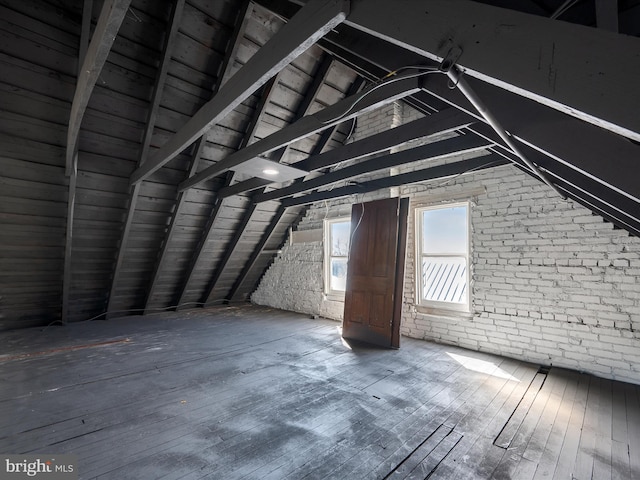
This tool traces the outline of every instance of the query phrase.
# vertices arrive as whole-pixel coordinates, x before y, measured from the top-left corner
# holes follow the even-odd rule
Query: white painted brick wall
[[[548,187],[510,166],[463,175],[445,184],[435,182],[406,186],[399,189],[401,195],[430,202],[471,200],[472,232],[472,285],[473,313],[470,317],[426,315],[415,305],[414,240],[414,220],[410,218],[402,324],[401,331],[405,335],[518,358],[542,364],[565,367],[640,384],[640,240],[612,226],[574,202],[562,200]],[[338,319],[342,316],[343,303],[326,299],[323,295],[322,242],[310,244],[286,246],[266,274],[252,299],[257,303]],[[360,119],[353,139],[359,139],[397,125],[399,116],[407,123],[421,115],[408,106],[393,105]],[[351,204],[362,198],[312,205],[299,229],[321,228],[323,218],[347,214]],[[401,173],[425,166],[413,164],[394,170]],[[429,164],[445,163],[456,159],[440,159]]]

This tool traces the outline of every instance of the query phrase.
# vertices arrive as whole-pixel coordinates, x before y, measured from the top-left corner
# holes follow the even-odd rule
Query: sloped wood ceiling
[[[251,144],[264,157],[309,171],[323,172],[346,159],[364,157],[390,148],[393,143],[361,144],[350,151],[341,148],[353,126],[354,102],[346,99],[375,83],[365,105],[401,97],[433,118],[432,131],[463,130],[476,138],[473,148],[486,147],[487,158],[474,167],[460,165],[397,180],[410,181],[518,160],[477,117],[469,115],[470,107],[445,81],[425,87],[418,79],[409,78],[380,88],[379,78],[405,65],[434,64],[432,60],[370,35],[347,20],[260,83],[246,98],[163,166],[137,182],[139,167],[182,131],[189,120],[270,41],[305,3],[282,0],[93,0],[0,0],[0,330],[245,300],[309,201],[384,186],[361,184],[327,192],[333,178],[355,178],[379,167],[369,163],[313,184],[298,184],[292,194],[271,192],[276,185],[234,170]],[[630,172],[619,172],[600,183],[598,175],[579,175],[564,160],[533,143],[524,147],[561,190],[633,234],[640,232],[637,191],[625,191]],[[547,1],[517,2],[526,14],[558,18],[595,27],[604,21],[610,30],[615,15],[621,36],[638,35],[640,9],[635,1],[619,2],[618,12],[597,10],[596,3]],[[549,108],[492,86],[481,86],[481,92],[507,121],[526,122],[529,111],[542,118]],[[638,145],[630,139],[606,133],[623,165],[638,159]],[[440,149],[470,149],[470,136],[465,134],[458,143],[440,145]],[[637,57],[624,67],[637,77]],[[79,125],[77,148],[72,141],[75,122]],[[412,158],[394,157],[389,162],[412,162]],[[450,115],[451,106],[461,109],[460,117]],[[481,2],[500,8],[505,2]],[[407,139],[421,134],[406,130]],[[367,1],[358,0],[359,13]]]

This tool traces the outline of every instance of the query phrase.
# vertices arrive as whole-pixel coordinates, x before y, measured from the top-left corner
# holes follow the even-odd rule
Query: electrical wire
[[[77,322],[70,322],[76,324],[94,321],[103,316],[111,314],[124,313],[149,312],[153,311],[157,312],[161,312],[182,307],[188,305],[210,305],[226,301],[226,299],[221,299],[214,302],[187,302],[175,305],[164,307],[141,309],[137,309],[117,310],[104,312],[88,319],[81,320]],[[62,323],[60,320],[56,320],[46,325],[45,329],[56,324],[69,325]]]
[[[344,145],[346,145],[351,138],[356,128],[358,118],[356,116],[352,121],[351,127],[349,132],[342,143]]]
[[[427,191],[444,186],[453,181],[457,179],[461,176],[472,172],[478,170],[487,168],[493,165],[498,164],[502,162],[502,160],[497,160],[488,164],[487,164],[474,167],[462,172],[455,175],[439,183],[432,185],[428,185]]]
[[[353,101],[349,108],[339,115],[331,119],[320,122],[326,124],[332,123],[345,117],[356,107],[356,105],[366,97],[378,89],[391,83],[411,78],[414,78],[426,75],[432,73],[444,73],[433,67],[421,66],[415,65],[417,66],[407,66],[391,72],[377,82],[372,85],[369,89],[364,91],[360,96]],[[419,70],[419,73],[401,76],[396,76],[398,72],[403,71],[408,69],[412,69]]]
[[[355,227],[351,233],[349,241],[349,249],[347,257],[347,261],[348,261],[350,257],[351,247],[352,242],[355,235],[361,223],[364,216],[365,210],[365,203],[363,202],[364,198],[364,193],[361,200],[362,210],[362,211],[359,219]]]

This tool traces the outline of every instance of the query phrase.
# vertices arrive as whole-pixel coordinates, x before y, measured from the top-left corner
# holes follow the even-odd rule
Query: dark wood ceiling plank
[[[512,162],[496,153],[488,155],[446,164],[370,181],[329,190],[316,192],[305,196],[282,199],[282,206],[289,207],[299,205],[307,205],[315,202],[339,198],[394,187],[405,186],[410,184],[451,177],[484,169],[505,165]]]
[[[453,10],[448,2],[425,2],[417,0],[403,0],[392,2],[384,0],[353,0],[346,23],[437,62],[441,62],[453,47],[461,49],[462,54],[457,62],[467,76],[476,78],[621,135],[640,141],[640,120],[636,107],[640,102],[640,91],[634,86],[640,83],[640,62],[629,60],[638,58],[640,39],[624,35],[613,35],[609,32],[490,6],[475,2],[459,2]],[[535,38],[535,49],[529,42]],[[594,74],[594,64],[598,72]]]
[[[290,123],[293,123],[299,120],[303,117],[308,114],[313,104],[316,99],[321,87],[324,85],[332,65],[332,60],[328,55],[323,55],[320,64],[306,93],[296,111]],[[277,162],[281,162],[286,155],[291,144],[288,144],[271,153],[271,160]]]
[[[189,286],[196,271],[205,248],[211,236],[213,230],[213,226],[223,206],[224,199],[218,195],[215,200],[215,204],[207,224],[203,232],[200,240],[193,254],[187,274],[179,295],[178,305],[182,305],[188,292]],[[279,75],[277,75],[264,86],[262,95],[257,107],[254,115],[240,144],[240,148],[244,148],[252,140],[261,121],[266,112],[266,108],[272,95],[276,88]],[[226,175],[225,183],[223,188],[227,188],[235,178],[235,172],[229,171]],[[187,191],[182,191],[179,195],[186,195]],[[226,259],[221,261],[226,263]],[[202,302],[207,301],[203,298]]]
[[[230,302],[244,282],[260,256],[263,252],[266,245],[287,210],[287,207],[279,206],[277,210],[256,246],[226,296],[226,301]],[[335,132],[340,124],[335,124],[334,126],[323,131],[317,141],[310,153],[310,156],[320,155]],[[365,81],[362,77],[357,77],[350,86],[346,94],[347,97],[354,95],[363,88]],[[242,188],[247,190],[241,190],[236,193],[253,189],[248,187],[246,182],[240,182],[245,184]],[[257,178],[247,180],[247,182],[253,182],[264,180]],[[230,192],[231,188],[226,188],[230,196],[236,194]],[[267,183],[259,183],[256,188],[264,185]],[[295,182],[299,182],[303,179],[299,179]]]
[[[464,135],[390,154],[384,155],[327,173],[321,176],[265,193],[254,196],[254,202],[261,202],[279,199],[299,193],[330,185],[343,180],[348,180],[363,175],[388,168],[392,168],[414,162],[431,160],[436,158],[453,154],[482,150],[492,145],[486,140],[474,135]]]
[[[250,220],[256,207],[256,203],[252,202],[247,208],[240,223],[237,227],[234,235],[227,246],[224,254],[219,262],[203,296],[203,301],[205,304],[212,301],[211,296],[235,249]],[[323,55],[313,79],[307,90],[306,94],[297,108],[293,118],[291,122],[296,122],[308,113],[314,101],[317,97],[326,80],[332,65],[332,61],[329,56]],[[280,162],[286,153],[288,144],[273,153],[272,160],[276,162]],[[252,198],[263,193],[266,188],[262,188],[252,196]]]
[[[74,157],[77,146],[81,123],[93,90],[114,42],[121,24],[132,0],[106,0],[101,11],[99,18],[80,70],[71,110],[67,138],[66,161],[66,172],[69,176],[73,168]]]
[[[214,272],[206,288],[201,301],[206,307],[209,302],[215,302],[217,299],[211,299],[212,293],[220,277],[225,270],[229,261],[253,214],[258,204],[252,202],[243,213],[242,219],[239,224],[235,227],[235,231],[224,251],[224,253],[217,264]]]
[[[260,239],[226,296],[226,301],[230,302],[243,284],[259,258],[264,252],[265,247],[268,242],[281,221],[288,208],[279,206]],[[323,131],[317,141],[310,153],[310,157],[321,154],[340,124],[335,124],[334,126]],[[358,77],[352,82],[345,96],[349,97],[361,90],[365,83],[365,81],[362,77]],[[242,182],[236,185],[244,184],[241,190],[234,193],[230,191],[232,187],[227,189],[229,196],[253,189],[246,182]],[[247,180],[247,182],[259,182],[264,179],[255,178]],[[255,188],[266,185],[268,183],[258,183]]]
[[[179,190],[185,190],[211,178],[255,157],[271,152],[296,141],[373,110],[420,90],[420,80],[414,77],[400,79],[349,97],[312,115],[307,116],[261,140],[256,142],[198,173],[193,177],[179,185]]]
[[[66,227],[63,281],[62,306],[61,320],[64,325],[68,322],[69,315],[72,274],[71,269],[73,234],[77,181],[77,174],[78,154],[77,149],[74,149],[71,170],[68,174],[69,180],[69,189],[67,205],[67,222]],[[91,0],[84,0],[82,15],[81,33],[79,46],[78,61],[78,67],[84,64],[86,57],[89,44],[93,1]],[[78,76],[80,77],[82,71],[78,70]]]
[[[177,304],[178,308],[185,305],[185,299],[189,292],[188,289],[194,277],[195,272],[205,248],[211,236],[214,224],[223,206],[223,198],[217,197],[210,215],[193,254],[188,267],[185,277],[181,284],[178,296]],[[233,172],[228,172],[225,176],[224,186],[228,186],[233,178]]]
[[[185,212],[187,192],[182,191],[177,193],[176,204],[170,219],[166,234],[156,261],[146,296],[144,308],[144,313],[148,313],[150,303],[154,301],[154,296],[162,274],[167,262],[169,248],[174,242],[178,220]],[[227,44],[226,50],[217,75],[218,80],[212,89],[211,98],[215,96],[224,82],[228,80],[240,44],[245,32],[252,9],[250,0],[243,0],[237,11],[232,34]],[[202,135],[194,144],[190,160],[187,179],[195,174],[206,145],[206,135]],[[254,120],[251,130],[251,136],[255,133],[256,124]],[[267,89],[273,88],[274,80],[273,78],[268,85]],[[186,283],[182,287],[179,297],[182,298]],[[191,266],[186,278],[188,279],[191,275],[193,268]],[[214,218],[210,220],[207,232],[211,228]],[[242,143],[247,138],[245,134]],[[229,178],[227,184],[233,179]],[[213,212],[217,212],[215,206]],[[203,238],[207,238],[206,232]]]
[[[224,198],[217,196],[210,217],[199,242],[194,252],[184,281],[181,288],[178,303],[178,305],[182,305],[189,292],[189,288],[208,242],[211,236],[213,230],[213,226],[223,206]],[[258,127],[262,119],[266,113],[267,106],[276,89],[280,73],[278,73],[275,77],[271,78],[263,88],[262,94],[251,121],[241,142],[239,148],[243,149],[251,142],[255,135]],[[229,186],[235,177],[235,172],[228,171],[226,175],[224,188]],[[206,301],[206,295],[202,302]]]
[[[255,177],[220,190],[219,195],[223,197],[227,197],[257,189],[272,183],[268,180]],[[331,127],[322,131],[316,143],[310,152],[308,157],[313,157],[321,154],[328,143],[340,125],[340,123],[337,123]],[[350,97],[358,92],[364,86],[365,80],[358,76],[351,85],[345,96]],[[295,167],[298,162],[291,165]]]
[[[176,0],[172,5],[167,22],[168,27],[164,39],[162,50],[162,54],[154,83],[146,124],[143,134],[138,161],[138,165],[143,164],[147,159],[159,109],[163,90],[168,72],[171,57],[184,7],[185,0]],[[142,184],[138,183],[130,187],[128,208],[125,223],[121,234],[115,266],[112,278],[107,308],[107,317],[114,308],[116,297],[116,290],[120,281],[125,254],[127,248]]]
[[[254,249],[231,288],[226,297],[227,302],[231,301],[251,270],[262,253],[266,245],[281,219],[286,211],[286,207],[280,206],[279,207],[272,218],[267,228],[262,235],[259,242],[254,248]]]
[[[131,183],[140,182],[167,163],[193,142],[215,123],[231,111],[261,87],[271,78],[326,33],[345,19],[349,3],[345,0],[310,0],[300,12],[275,35],[225,84],[221,88],[217,94],[206,104],[162,147],[146,162],[131,175]]]
[[[612,32],[618,33],[619,29],[618,12],[618,2],[609,0],[595,0],[596,20],[597,27]]]

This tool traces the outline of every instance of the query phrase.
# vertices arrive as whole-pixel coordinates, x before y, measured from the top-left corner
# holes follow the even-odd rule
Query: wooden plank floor
[[[539,370],[539,366],[491,355],[405,338],[397,352],[341,342],[337,323],[259,307],[245,306],[219,308],[1,333],[0,339],[0,453],[73,453],[78,455],[80,478],[149,479],[558,479],[640,479],[640,388],[561,369]]]

